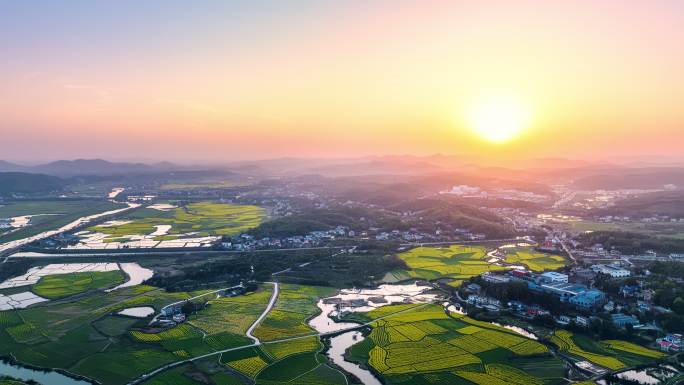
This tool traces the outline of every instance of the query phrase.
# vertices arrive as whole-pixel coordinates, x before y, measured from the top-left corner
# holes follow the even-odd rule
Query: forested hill
[[[12,194],[23,194],[44,193],[55,191],[61,191],[65,184],[65,181],[57,177],[47,175],[16,172],[0,172],[0,196],[8,196]]]

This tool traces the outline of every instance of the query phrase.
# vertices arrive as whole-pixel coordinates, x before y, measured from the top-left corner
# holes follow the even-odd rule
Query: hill
[[[573,182],[574,187],[581,189],[593,190],[598,189],[614,190],[621,189],[657,189],[661,188],[665,185],[672,184],[678,186],[684,186],[684,168],[678,168],[653,167],[649,168],[618,168],[611,170],[603,170],[595,174],[581,177],[577,179]]]
[[[684,191],[680,190],[674,191],[667,191],[644,194],[637,197],[619,200],[610,208],[596,211],[595,215],[613,215],[635,217],[648,217],[654,215],[666,215],[675,218],[684,218]]]
[[[61,190],[65,186],[65,181],[56,177],[47,175],[16,172],[0,172],[0,196],[7,196],[16,193],[26,194],[43,193]]]

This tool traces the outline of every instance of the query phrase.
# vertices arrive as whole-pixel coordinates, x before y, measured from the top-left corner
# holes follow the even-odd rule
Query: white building
[[[598,264],[599,265],[592,265],[591,268],[595,273],[605,274],[611,276],[612,278],[616,278],[629,277],[632,273],[627,269],[615,266]]]
[[[450,194],[462,196],[463,195],[475,195],[480,193],[482,190],[478,187],[471,186],[465,185],[456,185],[458,186],[453,186],[451,190],[445,192],[445,193]]]
[[[561,283],[568,283],[568,275],[556,272],[546,272],[540,275],[542,281],[546,283],[554,284]]]

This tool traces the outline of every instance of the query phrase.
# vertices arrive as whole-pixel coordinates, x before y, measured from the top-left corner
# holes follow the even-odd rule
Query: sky
[[[27,162],[56,159],[99,158],[122,160],[220,161],[285,157],[348,157],[390,154],[463,154],[602,159],[641,155],[680,156],[684,145],[684,1],[329,1],[152,0],[80,1],[0,0],[0,158]],[[506,94],[530,113],[523,130],[506,141],[494,143],[477,134],[467,116],[476,101]]]

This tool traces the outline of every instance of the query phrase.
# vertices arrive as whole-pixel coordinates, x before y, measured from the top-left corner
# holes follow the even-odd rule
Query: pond
[[[145,307],[137,307],[127,308],[118,312],[117,314],[138,318],[145,318],[155,313],[154,308],[147,306]]]
[[[75,379],[53,370],[47,370],[35,369],[8,362],[8,361],[0,360],[0,375],[8,376],[11,377],[26,381],[32,380],[44,385],[92,385],[93,383],[88,381]]]

